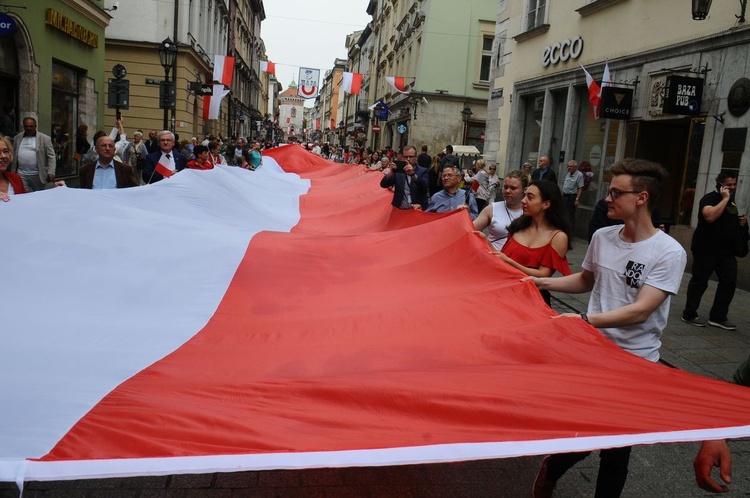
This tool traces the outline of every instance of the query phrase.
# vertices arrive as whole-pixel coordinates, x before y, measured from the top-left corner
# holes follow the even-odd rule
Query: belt
[[[574,193],[571,193],[573,194],[563,194],[565,198],[566,197],[572,197],[570,196],[574,197],[578,194]]]

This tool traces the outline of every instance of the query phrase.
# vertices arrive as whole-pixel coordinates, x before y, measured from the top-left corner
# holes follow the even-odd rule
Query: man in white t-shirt
[[[651,207],[656,204],[658,194],[668,175],[661,165],[646,160],[627,158],[614,164],[611,169],[613,177],[607,197],[608,217],[623,220],[624,224],[600,229],[594,235],[579,273],[559,278],[527,278],[535,283],[539,289],[567,293],[591,293],[587,313],[565,313],[556,318],[582,320],[596,327],[605,336],[625,350],[650,361],[658,361],[661,334],[667,323],[671,295],[678,291],[686,263],[686,253],[679,243],[652,225]],[[630,447],[601,450],[600,467],[596,487],[596,496],[619,496],[627,478]],[[587,457],[591,452],[552,455],[545,458],[533,486],[533,497],[550,497],[558,479],[577,462]]]

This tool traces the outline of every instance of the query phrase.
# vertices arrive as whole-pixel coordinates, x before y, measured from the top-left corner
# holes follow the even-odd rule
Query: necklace
[[[505,204],[504,202],[504,206],[508,217],[511,222],[520,217],[523,212],[521,209],[521,213],[517,214],[518,215],[513,216],[509,210],[506,202]]]

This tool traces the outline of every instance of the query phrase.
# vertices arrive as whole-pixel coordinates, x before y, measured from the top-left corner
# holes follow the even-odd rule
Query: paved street
[[[437,465],[350,469],[325,469],[301,471],[275,471],[196,475],[51,483],[30,483],[24,493],[24,497],[129,497],[252,497],[403,497],[506,497],[529,496],[530,487],[542,457],[521,458]],[[697,328],[679,320],[689,275],[685,275],[679,295],[672,299],[670,322],[663,339],[662,357],[676,367],[698,374],[729,380],[737,365],[750,353],[750,293],[738,289],[730,313],[730,319],[738,323],[738,331],[726,331],[710,327]],[[692,444],[665,444],[635,447],[631,459],[631,471],[623,496],[630,497],[685,497],[714,496],[697,488],[694,483],[692,461],[700,445]],[[558,484],[556,497],[592,497],[599,457],[595,454],[572,469]],[[750,439],[730,442],[734,459],[734,480],[728,497],[750,496]],[[553,307],[560,312],[586,309],[587,296],[553,295]],[[569,257],[573,271],[578,271],[586,249],[586,242],[577,241]],[[16,496],[15,485],[0,483],[0,498]],[[706,316],[715,285],[711,282],[700,312]]]

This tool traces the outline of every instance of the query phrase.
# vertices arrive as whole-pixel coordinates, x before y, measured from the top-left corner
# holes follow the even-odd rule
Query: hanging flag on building
[[[275,63],[274,63],[270,61],[260,61],[260,70],[269,74],[275,75]]]
[[[360,92],[363,78],[363,74],[347,72],[343,72],[342,81],[341,85],[344,91],[350,94],[359,94]]]
[[[230,92],[223,84],[213,84],[213,95],[205,95],[203,101],[203,119],[206,120],[218,119],[221,107],[221,102],[225,96]]]
[[[321,130],[320,129],[320,119],[316,119],[315,122],[315,126],[314,130],[317,131]]]
[[[309,99],[317,97],[319,90],[319,86],[320,70],[311,68],[300,68],[299,73],[298,94],[305,99]]]
[[[214,64],[213,81],[231,87],[233,79],[233,75],[235,63],[235,58],[230,56],[214,55]]]
[[[406,90],[406,85],[404,77],[394,76],[386,76],[386,81],[397,91],[403,94],[408,94],[411,92]]]
[[[586,69],[581,64],[581,67],[584,71],[586,78],[586,83],[588,88],[590,108],[589,117],[591,119],[597,119],[599,114],[599,110],[601,95],[601,88]]]

